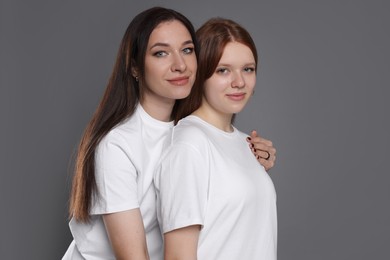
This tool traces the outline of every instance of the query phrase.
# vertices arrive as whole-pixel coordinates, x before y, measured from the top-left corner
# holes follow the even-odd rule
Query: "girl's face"
[[[225,47],[221,58],[213,75],[205,81],[204,88],[204,95],[202,105],[208,107],[211,113],[215,115],[230,116],[241,111],[244,107],[253,93],[256,81],[256,65],[254,56],[250,48],[243,44],[236,42],[229,42]]]
[[[195,80],[197,66],[197,62],[192,39],[190,34],[185,26],[177,20],[165,22],[158,25],[153,31],[150,36],[145,56],[145,85],[143,91],[143,98],[158,104],[162,102],[173,104],[176,99],[181,99],[188,96]]]

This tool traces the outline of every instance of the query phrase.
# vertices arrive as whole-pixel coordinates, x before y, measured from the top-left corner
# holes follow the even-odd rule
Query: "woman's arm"
[[[198,241],[200,230],[200,225],[194,225],[174,230],[164,234],[164,260],[197,260],[197,249]]]
[[[275,163],[276,157],[276,150],[273,146],[273,143],[269,140],[266,139],[259,136],[255,130],[253,130],[247,140],[250,144],[252,152],[253,152],[260,164],[264,166],[265,170],[267,171],[273,167]]]
[[[139,209],[127,210],[126,211],[103,215],[103,220],[110,240],[116,259],[121,260],[147,260],[149,259],[146,242],[145,234],[142,217]]]

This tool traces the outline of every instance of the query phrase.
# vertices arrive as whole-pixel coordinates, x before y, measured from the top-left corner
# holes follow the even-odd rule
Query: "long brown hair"
[[[211,77],[215,71],[222,56],[225,46],[230,42],[238,42],[247,46],[251,49],[257,65],[258,59],[257,50],[254,42],[248,31],[240,25],[232,20],[221,18],[213,18],[209,20],[198,29],[196,33],[197,39],[199,45],[198,64],[197,74],[195,82],[190,94],[187,98],[180,100],[176,103],[177,108],[174,114],[174,118],[175,124],[184,117],[190,114],[200,107],[204,90],[203,88],[205,81]]]
[[[90,220],[89,213],[93,197],[99,196],[95,178],[95,151],[97,146],[104,136],[114,127],[133,114],[140,100],[144,78],[145,55],[149,38],[152,32],[160,23],[175,20],[181,22],[188,30],[191,36],[195,46],[195,53],[197,53],[197,48],[195,31],[190,21],[183,15],[173,10],[160,7],[155,7],[144,11],[137,15],[130,23],[122,39],[119,49],[114,67],[103,97],[91,120],[87,126],[80,143],[75,164],[75,173],[73,179],[70,201],[69,215],[79,221],[86,222]],[[136,69],[139,77],[137,80],[132,76],[133,69]]]

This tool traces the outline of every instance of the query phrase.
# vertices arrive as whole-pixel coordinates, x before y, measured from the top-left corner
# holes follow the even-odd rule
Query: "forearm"
[[[121,260],[149,260],[148,251],[147,249],[145,233],[141,214],[139,209],[132,209],[127,211],[104,215],[103,218],[110,241],[115,255],[116,259]]]
[[[193,225],[195,226],[190,226],[175,230],[164,234],[164,248],[165,246],[164,255],[164,260],[197,260],[197,250],[200,227],[199,225]]]

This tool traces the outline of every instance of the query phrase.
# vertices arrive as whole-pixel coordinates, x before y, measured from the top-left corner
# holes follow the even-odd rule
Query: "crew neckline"
[[[194,115],[190,115],[186,117],[190,119],[192,119],[191,118],[207,126],[213,130],[214,131],[224,135],[232,137],[233,136],[237,135],[238,131],[234,126],[235,125],[231,125],[233,129],[233,131],[231,132],[227,132],[217,127],[206,121],[198,116]]]
[[[141,116],[141,118],[154,125],[161,127],[172,127],[173,125],[173,121],[171,121],[167,122],[156,119],[146,112],[140,103],[139,103],[137,107],[137,110],[138,112]]]

